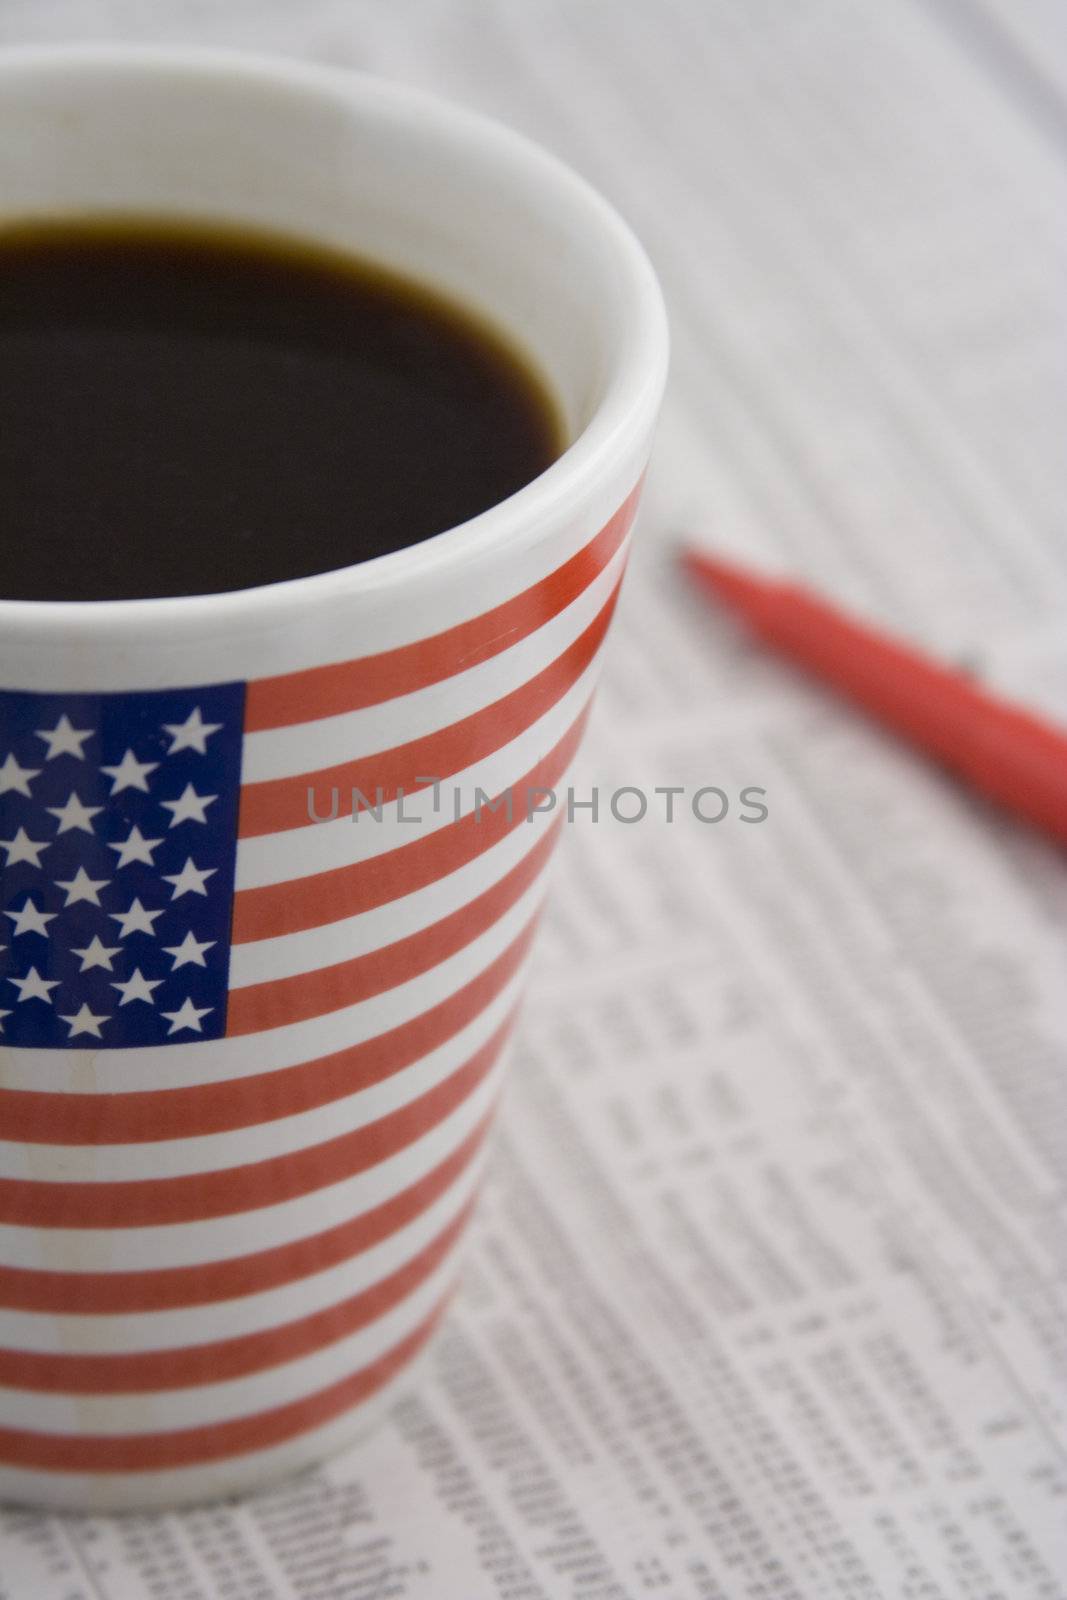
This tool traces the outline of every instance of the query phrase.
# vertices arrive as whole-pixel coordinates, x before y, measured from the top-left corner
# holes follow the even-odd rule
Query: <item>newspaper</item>
[[[358,1449],[261,1496],[185,1513],[105,1519],[0,1511],[0,1600],[979,1600],[1052,1600],[1067,1593],[1067,1384],[1063,1175],[1067,1167],[1067,874],[1062,856],[782,665],[685,591],[672,557],[681,532],[808,582],[1048,713],[1067,715],[1062,394],[1056,396],[1056,278],[1065,254],[1064,85],[1051,3],[965,0],[856,6],[848,0],[475,3],[127,6],[7,0],[0,38],[131,35],[282,48],[421,81],[499,113],[556,148],[610,193],[645,238],[664,279],[674,323],[674,380],[598,711],[572,784],[586,808],[566,828],[462,1291],[413,1390]]]

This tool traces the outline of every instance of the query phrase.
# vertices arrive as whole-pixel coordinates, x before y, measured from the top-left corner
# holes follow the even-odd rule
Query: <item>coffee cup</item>
[[[645,254],[615,212],[575,174],[515,133],[431,96],[355,74],[234,54],[82,47],[12,50],[0,56],[0,223],[88,214],[190,217],[282,232],[363,256],[435,286],[506,330],[543,371],[564,417],[567,448],[540,477],[486,512],[421,543],[339,570],[221,594],[86,603],[0,600],[0,1027],[0,1497],[54,1507],[116,1509],[177,1505],[247,1489],[348,1447],[411,1381],[454,1287],[561,814],[539,799],[563,783],[582,735],[620,582],[665,377],[667,340],[661,296]],[[141,816],[162,847],[107,873],[93,863]],[[110,1023],[130,982],[142,986],[143,1038]],[[10,1021],[25,1006],[50,1019],[45,1043],[26,1044]],[[99,916],[100,932],[73,940],[73,910]]]

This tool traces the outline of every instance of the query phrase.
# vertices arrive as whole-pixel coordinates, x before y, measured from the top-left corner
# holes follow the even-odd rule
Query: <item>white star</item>
[[[184,1028],[188,1028],[198,1033],[202,1031],[200,1019],[208,1014],[213,1008],[197,1009],[190,998],[186,998],[179,1010],[172,1013],[161,1013],[172,1024],[168,1030],[168,1037]]]
[[[23,828],[19,827],[13,839],[0,840],[0,847],[7,851],[7,867],[25,861],[35,867],[40,868],[39,856],[42,849],[47,848],[50,841],[35,841],[30,839]]]
[[[69,1039],[82,1034],[89,1034],[98,1038],[102,1037],[100,1024],[109,1019],[108,1015],[98,1015],[93,1013],[87,1004],[83,1003],[76,1014],[60,1014],[63,1020],[69,1024]]]
[[[139,968],[135,968],[129,979],[124,982],[112,982],[111,986],[119,990],[121,997],[120,1006],[138,1000],[153,1004],[153,992],[164,980],[146,980]]]
[[[133,862],[142,862],[149,865],[153,865],[152,851],[163,842],[161,838],[153,839],[145,839],[137,826],[133,825],[127,839],[122,842],[112,843],[108,846],[119,853],[117,867],[121,868]]]
[[[45,913],[35,905],[29,896],[20,911],[7,910],[4,914],[14,922],[13,936],[31,932],[48,938],[47,923],[54,919],[56,913]]]
[[[112,971],[112,958],[119,953],[120,947],[105,947],[99,937],[94,935],[88,946],[80,948],[74,948],[73,953],[81,958],[81,972],[97,967]]]
[[[218,869],[197,869],[191,857],[188,857],[180,873],[173,875],[162,875],[164,880],[174,885],[172,898],[176,899],[187,893],[192,892],[205,896],[208,892],[205,886],[206,879],[215,873]]]
[[[160,802],[163,806],[172,811],[173,815],[169,826],[173,827],[184,821],[192,820],[206,825],[207,819],[205,813],[206,807],[217,799],[218,795],[199,795],[191,783],[187,783],[181,795],[176,800]]]
[[[190,930],[178,947],[163,947],[166,953],[171,954],[174,959],[173,971],[186,964],[196,964],[202,967],[206,965],[204,958],[204,952],[215,945],[216,941],[197,942]]]
[[[62,714],[53,730],[36,730],[37,736],[47,743],[49,747],[45,759],[50,760],[62,754],[70,754],[79,759],[85,760],[82,744],[92,736],[93,730],[89,729],[83,730],[73,728],[67,715]]]
[[[148,792],[147,774],[155,770],[160,763],[138,762],[132,749],[128,748],[118,766],[102,766],[101,770],[113,779],[111,794],[114,795],[127,788],[135,788],[144,792]]]
[[[206,739],[221,728],[223,724],[207,724],[203,722],[199,707],[194,707],[183,724],[163,724],[165,731],[173,736],[168,754],[173,754],[183,749],[193,749],[202,754],[206,754]]]
[[[0,1033],[3,1033],[3,1019],[11,1014],[9,1009],[0,1008]]]
[[[120,937],[124,938],[134,931],[142,932],[154,936],[153,921],[163,914],[162,910],[148,911],[142,904],[139,898],[134,898],[128,910],[123,913],[114,913],[108,914],[121,925],[119,931]]]
[[[77,829],[93,834],[91,818],[101,811],[103,807],[90,807],[83,804],[77,794],[72,792],[63,806],[47,807],[47,811],[57,818],[59,825],[56,833],[60,834]]]
[[[13,753],[9,753],[0,767],[0,795],[12,791],[20,793],[31,798],[30,783],[39,773],[41,769],[30,769],[22,768]]]
[[[36,998],[51,1004],[50,990],[58,985],[59,980],[45,980],[35,966],[31,966],[26,976],[22,978],[9,977],[7,981],[19,988],[19,1003]]]
[[[109,880],[93,880],[89,878],[83,866],[79,866],[73,880],[57,880],[57,887],[66,891],[65,907],[83,901],[100,906],[99,891],[111,881]]]

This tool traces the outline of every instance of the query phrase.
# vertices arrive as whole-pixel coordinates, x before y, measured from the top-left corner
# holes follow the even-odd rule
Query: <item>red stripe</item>
[[[370,910],[423,888],[468,864],[525,821],[527,797],[532,790],[554,788],[569,766],[579,746],[590,711],[588,702],[574,723],[548,754],[512,785],[513,802],[510,820],[505,809],[466,813],[460,819],[397,848],[346,866],[267,886],[239,891],[234,898],[233,943],[240,944],[305,930]]]
[[[245,732],[261,731],[359,709],[422,689],[491,658],[539,629],[570,605],[604,569],[622,543],[633,519],[640,490],[639,482],[598,536],[558,569],[517,596],[475,618],[426,639],[376,655],[261,680],[248,684],[245,720]]]
[[[455,1036],[491,1003],[515,974],[527,952],[537,924],[535,916],[506,950],[464,987],[434,1007],[394,1029],[309,1062],[241,1078],[180,1088],[109,1094],[0,1090],[0,1126],[6,1139],[32,1143],[85,1145],[140,1143],[189,1138],[269,1123],[348,1098],[394,1076]]]
[[[379,1245],[425,1212],[464,1172],[483,1145],[495,1112],[491,1109],[457,1149],[416,1183],[381,1205],[320,1233],[252,1254],[187,1266],[134,1272],[70,1273],[0,1266],[0,1304],[1,1308],[66,1315],[108,1315],[179,1309],[259,1294],[339,1265]]]
[[[343,1135],[307,1148],[241,1166],[168,1178],[111,1182],[48,1182],[20,1179],[0,1179],[0,1223],[43,1228],[133,1228],[199,1221],[274,1206],[351,1178],[393,1157],[438,1126],[468,1098],[491,1071],[514,1020],[514,1009],[487,1042],[446,1080],[392,1113]]]
[[[494,925],[538,879],[558,838],[560,823],[557,818],[515,867],[483,893],[431,926],[352,960],[230,991],[226,1035],[235,1036],[257,1033],[305,1020],[362,1002],[423,974],[453,956]]]
[[[26,1470],[82,1472],[143,1472],[178,1468],[225,1459],[276,1445],[324,1424],[368,1398],[407,1365],[430,1338],[447,1305],[451,1291],[417,1328],[374,1362],[313,1395],[247,1417],[170,1432],[129,1435],[79,1435],[40,1433],[22,1429],[0,1428],[0,1462]]]
[[[400,788],[408,796],[430,786],[417,780],[421,777],[447,778],[483,760],[518,737],[564,696],[593,660],[605,636],[619,593],[621,577],[594,620],[558,658],[521,686],[486,707],[427,736],[318,771],[241,786],[238,837],[252,837],[317,825],[309,815],[308,794],[311,789],[320,797],[337,786],[343,804],[349,804],[353,787],[375,802],[380,789],[383,803],[395,801]]]
[[[457,1243],[475,1205],[473,1196],[433,1240],[401,1267],[359,1293],[302,1318],[248,1334],[185,1347],[104,1354],[55,1354],[0,1347],[0,1384],[16,1389],[50,1393],[93,1395],[141,1394],[195,1387],[236,1380],[315,1353],[363,1329],[398,1306],[432,1275]]]

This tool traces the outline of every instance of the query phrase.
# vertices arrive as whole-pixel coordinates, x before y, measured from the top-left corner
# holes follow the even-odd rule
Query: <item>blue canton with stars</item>
[[[219,1038],[225,1029],[245,685],[231,683],[178,691],[59,695],[0,691],[0,1045],[42,1048],[123,1048]]]

